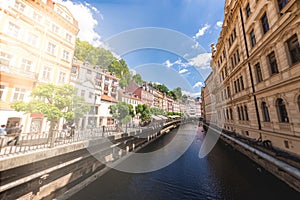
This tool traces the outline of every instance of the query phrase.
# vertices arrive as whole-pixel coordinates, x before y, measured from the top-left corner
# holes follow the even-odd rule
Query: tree
[[[144,123],[145,122],[151,119],[151,113],[149,107],[145,104],[140,104],[136,106],[136,114],[140,114],[141,119]]]
[[[39,85],[33,90],[31,94],[32,100],[28,103],[20,101],[12,102],[11,107],[17,111],[22,111],[26,113],[36,113],[43,114],[47,119],[50,123],[49,134],[49,138],[53,139],[53,130],[58,121],[61,117],[65,118],[69,122],[75,119],[75,117],[81,117],[90,110],[90,106],[84,103],[83,99],[75,95],[75,88],[71,85],[65,85],[59,86],[52,84],[47,84],[43,85]],[[54,139],[50,142],[53,146]]]
[[[169,91],[168,93],[168,97],[169,95],[172,99],[176,100],[177,98],[177,97],[174,92],[175,91]]]
[[[165,115],[165,111],[161,109],[157,108],[150,108],[150,110],[151,114],[156,115]]]
[[[118,102],[118,104],[116,105],[111,105],[109,106],[110,112],[113,116],[113,117],[119,121],[121,126],[123,125],[121,124],[126,124],[126,133],[127,131],[127,125],[129,121],[130,123],[131,117],[135,117],[134,116],[133,108],[131,104],[127,104],[124,102]]]
[[[137,74],[132,77],[132,78],[138,85],[142,85],[144,81],[143,82],[142,78],[140,74]]]
[[[172,90],[176,97],[176,99],[182,99],[182,91],[180,87],[178,87]]]

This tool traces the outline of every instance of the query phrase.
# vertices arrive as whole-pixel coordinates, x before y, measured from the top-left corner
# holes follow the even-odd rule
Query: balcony
[[[0,65],[0,71],[1,73],[5,73],[20,77],[23,77],[35,80],[36,78],[37,80],[37,74],[34,72],[27,71],[22,69],[18,68],[12,66]]]

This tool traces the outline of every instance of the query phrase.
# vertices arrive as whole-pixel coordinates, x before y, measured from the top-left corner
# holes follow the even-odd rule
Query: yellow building
[[[300,155],[300,48],[299,44],[300,36],[300,0],[276,0],[272,1],[264,0],[257,1],[243,0],[238,1],[226,0],[225,5],[225,15],[222,30],[216,46],[212,46],[212,61],[211,65],[213,72],[206,82],[207,92],[204,96],[206,118],[209,118],[211,123],[249,138],[255,139],[270,140],[273,147]],[[207,102],[212,102],[211,108],[207,108]],[[215,109],[216,115],[213,114]]]
[[[13,111],[10,107],[10,103],[17,100],[28,101],[32,89],[38,84],[50,83],[59,84],[65,84],[69,83],[73,56],[75,47],[76,36],[79,30],[77,22],[67,8],[50,0],[6,0],[0,2],[0,62],[1,80],[0,103],[1,109],[0,124],[7,124],[8,127],[13,126],[17,123],[23,124],[24,128],[23,132],[38,132],[45,131],[46,120],[40,115],[34,114],[25,114]]]

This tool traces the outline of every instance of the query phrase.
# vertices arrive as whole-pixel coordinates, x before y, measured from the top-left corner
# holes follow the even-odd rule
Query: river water
[[[189,148],[181,157],[170,165],[160,170],[148,173],[137,174],[121,172],[113,169],[71,197],[72,200],[96,200],[100,199],[109,200],[156,200],[211,199],[239,199],[243,200],[272,199],[288,200],[295,199],[300,199],[300,194],[290,188],[286,185],[241,154],[220,141],[206,157],[201,159],[197,156],[201,145],[201,135],[198,134]],[[146,152],[153,151],[169,143],[177,132],[174,130],[147,146],[141,151]]]

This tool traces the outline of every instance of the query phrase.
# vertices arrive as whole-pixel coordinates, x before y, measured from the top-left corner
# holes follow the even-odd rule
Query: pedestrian
[[[18,126],[20,125],[17,123],[15,128],[16,132],[15,130],[15,135],[13,139],[7,142],[7,146],[8,145],[12,142],[15,141],[14,144],[15,145],[17,145],[19,140],[20,134],[21,134],[23,125]]]
[[[6,125],[1,125],[0,132],[0,136],[4,136],[7,135],[6,129]]]

